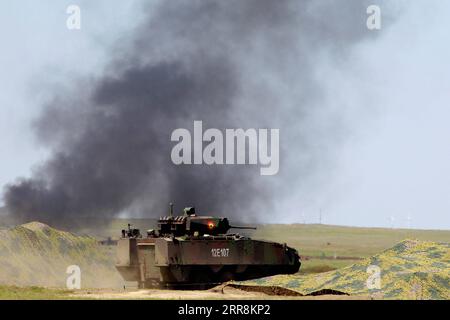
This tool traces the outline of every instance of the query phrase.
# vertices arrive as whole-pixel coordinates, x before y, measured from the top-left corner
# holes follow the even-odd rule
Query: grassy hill
[[[69,232],[57,230],[37,221],[10,228],[0,230],[0,284],[65,287],[68,274],[66,274],[67,267],[71,265],[78,265],[81,269],[81,282],[83,287],[116,287],[121,285],[122,280],[114,268],[113,259],[110,252],[97,244],[97,239],[87,236],[78,236]]]
[[[300,275],[281,275],[248,281],[238,282],[232,285],[249,290],[255,290],[260,292],[277,293],[281,291],[285,294],[312,295],[322,294],[327,292],[387,299],[450,299],[450,244],[427,241],[409,240],[404,240],[391,248],[347,267],[337,270],[318,274]],[[379,272],[379,284],[375,286],[369,278],[372,273],[368,270],[375,267]]]

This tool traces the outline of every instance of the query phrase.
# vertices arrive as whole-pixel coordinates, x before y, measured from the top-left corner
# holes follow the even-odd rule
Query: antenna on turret
[[[169,216],[172,217],[173,217],[173,203],[169,203]]]

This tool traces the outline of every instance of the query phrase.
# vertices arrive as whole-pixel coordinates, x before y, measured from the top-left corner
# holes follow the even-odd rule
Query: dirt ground
[[[288,299],[317,300],[365,300],[369,297],[357,296],[335,295],[307,296],[279,296],[269,295],[259,292],[250,292],[226,286],[219,286],[208,290],[168,290],[164,289],[118,290],[92,289],[94,290],[81,290],[72,295],[73,298],[90,299],[128,299],[132,300],[139,299],[159,299],[190,300],[241,300]]]

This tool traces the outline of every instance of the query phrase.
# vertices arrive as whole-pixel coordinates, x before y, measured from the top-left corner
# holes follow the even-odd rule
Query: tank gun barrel
[[[230,226],[231,229],[246,229],[257,230],[257,228],[256,227],[242,226]]]

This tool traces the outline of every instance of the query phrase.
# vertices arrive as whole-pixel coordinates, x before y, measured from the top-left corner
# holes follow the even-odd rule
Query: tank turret
[[[195,236],[212,235],[224,235],[231,229],[257,229],[254,227],[234,226],[230,225],[227,218],[210,216],[198,216],[195,212],[195,207],[188,207],[184,209],[184,214],[180,216],[174,216],[170,213],[169,216],[161,217],[158,221],[158,230],[159,234],[164,235],[182,236],[183,235]],[[172,206],[170,212],[172,214]]]

